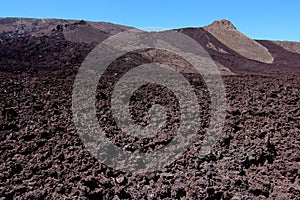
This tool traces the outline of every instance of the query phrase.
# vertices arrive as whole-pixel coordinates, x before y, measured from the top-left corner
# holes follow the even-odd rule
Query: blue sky
[[[46,18],[81,19],[96,21],[104,21],[142,28],[153,27],[161,28],[198,27],[206,25],[217,19],[228,19],[242,32],[252,38],[261,39],[300,41],[300,1],[294,0],[282,1],[260,0],[244,1],[240,0],[224,1],[214,1],[188,0],[184,1],[172,0],[152,0],[146,1],[140,0],[106,1],[96,0],[74,1],[68,0],[51,0],[47,1],[29,0],[24,1],[10,0],[1,2],[1,8],[0,17],[23,17]]]

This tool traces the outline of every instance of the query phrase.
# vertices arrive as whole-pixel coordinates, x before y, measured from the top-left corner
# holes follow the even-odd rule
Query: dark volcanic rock
[[[142,174],[120,172],[106,166],[98,161],[87,151],[79,137],[73,120],[72,107],[72,92],[75,76],[81,63],[96,44],[66,42],[60,26],[46,36],[24,36],[17,38],[7,38],[1,41],[0,48],[0,199],[144,199],[159,199],[163,198],[176,199],[299,199],[300,161],[300,102],[299,69],[297,64],[298,54],[290,54],[279,47],[264,41],[258,41],[270,50],[275,59],[273,65],[246,59],[224,45],[203,29],[185,29],[179,30],[192,37],[205,47],[214,59],[237,74],[233,76],[223,76],[226,92],[227,107],[225,123],[221,137],[210,153],[202,159],[197,156],[209,123],[209,93],[200,75],[190,74],[183,74],[195,89],[201,108],[201,121],[196,139],[183,156],[159,171]],[[125,72],[142,63],[147,63],[159,60],[167,64],[177,59],[174,55],[162,51],[146,50],[141,52],[131,52],[116,60],[99,83],[95,102],[99,124],[106,129],[106,137],[116,145],[130,151],[150,152],[165,146],[172,139],[180,122],[178,111],[178,103],[173,93],[166,88],[153,84],[145,85],[135,92],[130,100],[131,113],[135,122],[146,125],[149,121],[148,110],[156,103],[165,106],[168,114],[168,122],[164,131],[150,138],[141,139],[130,136],[119,130],[112,118],[109,102],[114,84]],[[291,56],[291,61],[284,62],[283,56]],[[212,43],[218,51],[214,50],[208,43]],[[261,72],[269,76],[260,76]]]

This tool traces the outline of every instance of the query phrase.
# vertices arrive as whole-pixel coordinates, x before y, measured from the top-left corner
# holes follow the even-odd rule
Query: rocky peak
[[[213,23],[208,26],[208,27],[223,28],[236,30],[236,28],[229,20],[223,19],[221,20],[217,20],[213,22]]]
[[[236,28],[230,21],[226,20],[222,19],[224,20],[219,20],[215,21],[211,24],[203,28],[211,34],[218,40],[225,45],[239,54],[249,59],[254,60],[265,63],[272,63],[274,59],[268,49],[263,46],[254,40],[253,40],[242,33],[236,29]]]

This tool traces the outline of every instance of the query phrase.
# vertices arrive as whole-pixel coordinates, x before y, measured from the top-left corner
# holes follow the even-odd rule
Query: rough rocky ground
[[[187,79],[194,85],[196,91],[204,95],[199,98],[202,108],[203,119],[196,140],[182,157],[160,171],[139,174],[122,172],[109,168],[93,158],[85,148],[77,133],[72,117],[72,89],[76,73],[82,61],[95,44],[67,42],[61,29],[52,32],[47,36],[39,37],[29,36],[18,38],[7,38],[1,41],[0,48],[0,199],[148,199],[300,199],[300,156],[300,104],[299,54],[291,53],[277,45],[266,41],[258,41],[268,49],[274,58],[273,65],[249,60],[241,56],[218,41],[202,29],[185,29],[179,30],[192,37],[205,47],[213,59],[237,74],[233,76],[223,76],[226,92],[227,108],[224,128],[221,137],[209,155],[203,158],[198,157],[209,119],[209,98],[199,76],[186,74]],[[110,114],[108,103],[112,85],[108,83],[118,77],[112,76],[123,64],[127,67],[132,67],[140,63],[150,62],[149,57],[136,53],[130,53],[132,64],[121,58],[112,65],[113,73],[107,74],[99,85],[96,105],[99,124],[107,127],[108,132],[106,136],[117,145],[131,151],[149,152],[164,146],[172,137],[172,128],[176,127],[176,101],[171,93],[163,88],[151,85],[141,89],[131,101],[133,117],[139,123],[147,123],[147,108],[154,103],[165,104],[171,113],[166,131],[157,137],[146,140],[139,140],[125,135],[117,130]]]
[[[161,171],[139,175],[119,172],[109,168],[95,160],[83,147],[82,143],[77,134],[72,120],[71,101],[71,93],[73,78],[41,77],[32,81],[31,77],[25,77],[19,76],[9,77],[1,76],[1,83],[1,146],[1,184],[0,188],[2,199],[61,199],[66,198],[73,199],[130,198],[140,199],[146,196],[150,199],[156,198],[207,199],[261,199],[265,198],[286,199],[296,199],[300,196],[299,173],[300,162],[299,153],[300,142],[299,77],[288,77],[284,78],[253,76],[233,76],[223,77],[226,85],[228,105],[224,130],[220,140],[209,156],[202,159],[197,159],[197,152],[201,146],[201,140],[194,143],[183,157]],[[122,138],[112,139],[116,144],[122,146]]]

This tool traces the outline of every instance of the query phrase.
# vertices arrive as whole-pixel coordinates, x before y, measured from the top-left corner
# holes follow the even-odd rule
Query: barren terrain
[[[193,38],[207,50],[215,62],[226,71],[222,76],[225,85],[227,106],[225,123],[222,134],[209,155],[203,158],[197,157],[209,122],[209,95],[201,76],[190,73],[183,74],[195,89],[199,99],[201,118],[197,138],[182,157],[161,170],[144,174],[126,173],[107,167],[92,156],[84,147],[77,133],[72,114],[72,90],[76,74],[83,60],[99,41],[105,38],[96,35],[102,29],[98,23],[97,32],[84,22],[77,21],[65,28],[56,25],[45,35],[22,34],[18,36],[1,33],[0,44],[0,199],[137,199],[299,199],[300,193],[300,84],[300,55],[295,45],[288,43],[278,43],[270,41],[255,41],[256,45],[260,45],[267,49],[274,59],[271,63],[261,62],[244,57],[223,43],[203,28],[186,28],[177,30]],[[124,73],[124,69],[132,68],[143,63],[148,63],[160,56],[170,63],[175,60],[171,55],[158,52],[150,54],[146,51],[129,53],[120,58],[110,66],[113,70],[105,75],[103,80],[99,82],[96,98],[97,116],[100,126],[105,127],[107,137],[118,146],[130,151],[150,152],[160,148],[170,141],[179,122],[176,114],[177,104],[176,98],[168,89],[155,85],[148,85],[136,92],[131,100],[132,116],[139,123],[148,123],[147,111],[155,103],[165,105],[170,114],[164,131],[148,139],[140,139],[129,136],[118,129],[111,115],[109,104],[113,83]],[[85,30],[98,37],[88,41],[82,35]],[[66,39],[65,31],[72,31],[69,36],[72,40]],[[118,76],[113,75],[118,71]]]

